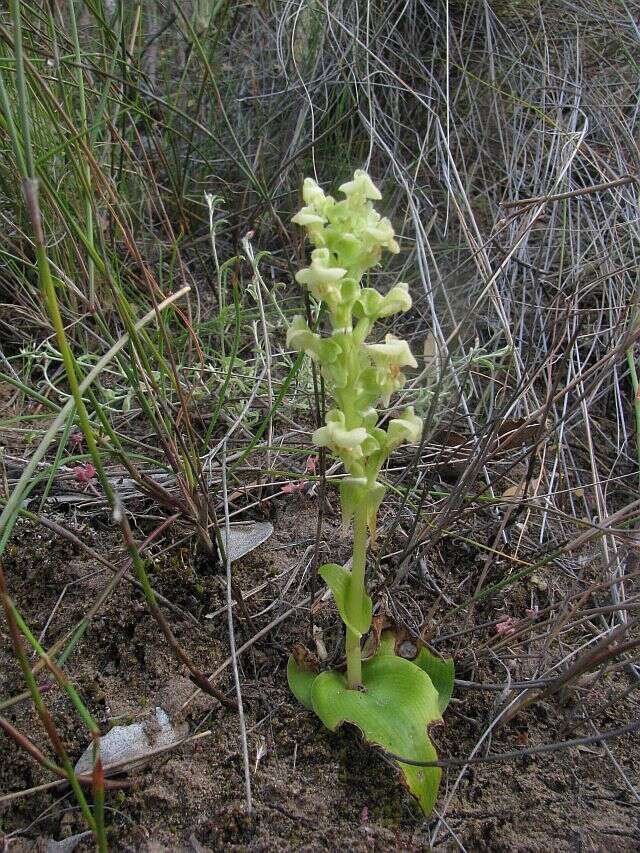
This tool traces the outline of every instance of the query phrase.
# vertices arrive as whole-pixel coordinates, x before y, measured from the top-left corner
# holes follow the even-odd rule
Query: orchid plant
[[[346,671],[319,671],[319,665],[305,649],[297,648],[288,663],[288,678],[293,694],[333,732],[344,722],[355,724],[368,739],[394,756],[406,785],[426,813],[430,813],[437,795],[441,769],[422,765],[437,758],[427,728],[440,721],[453,689],[453,662],[440,660],[419,641],[406,643],[406,633],[390,631],[378,620],[363,651],[362,639],[372,628],[372,601],[367,592],[365,578],[368,533],[375,540],[377,513],[386,491],[379,474],[388,457],[398,446],[419,441],[423,423],[410,406],[389,419],[386,430],[379,425],[378,404],[388,406],[393,393],[405,386],[404,369],[418,367],[406,340],[387,334],[383,343],[367,342],[377,320],[409,310],[412,304],[406,283],[395,284],[385,295],[363,283],[364,275],[379,263],[384,249],[397,254],[399,249],[391,222],[376,211],[372,202],[381,200],[380,192],[366,172],[357,169],[352,180],[340,185],[341,201],[327,195],[313,179],[305,178],[303,192],[304,205],[291,221],[305,228],[313,248],[310,265],[297,273],[296,278],[325,310],[332,331],[325,337],[312,330],[301,316],[295,317],[287,332],[287,345],[307,354],[318,364],[334,406],[326,412],[325,424],[313,433],[313,443],[326,448],[341,461],[346,473],[339,486],[344,528],[353,525],[353,554],[350,568],[333,563],[323,565],[318,572],[330,588],[346,632]]]

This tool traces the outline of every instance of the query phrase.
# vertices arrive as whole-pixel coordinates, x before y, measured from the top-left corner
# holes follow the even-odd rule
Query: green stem
[[[348,628],[346,630],[346,647],[347,669],[347,681],[349,689],[357,689],[362,685],[361,662],[361,652],[360,639],[359,635]]]
[[[367,506],[364,502],[354,513],[354,528],[352,570],[352,578],[347,599],[348,609],[352,612],[360,612],[362,608],[362,601],[365,594],[365,576],[367,537]],[[361,666],[361,656],[360,637],[353,631],[347,628],[346,638],[347,680],[349,689],[356,689],[362,685]]]
[[[100,836],[96,822],[75,774],[62,740],[48,710],[45,705],[36,679],[31,669],[20,634],[19,624],[16,618],[18,614],[8,594],[4,574],[0,565],[0,597],[13,646],[14,653],[17,658],[37,713],[50,740],[75,795],[83,815],[91,831],[95,833],[100,853],[106,852],[107,848],[100,845]]]
[[[76,19],[76,11],[72,4],[69,17],[75,54],[75,61],[77,68],[77,80],[81,129],[89,146],[91,142],[87,117],[87,108],[84,83],[84,72],[82,64],[82,57]],[[94,242],[93,219],[93,210],[91,200],[91,168],[89,162],[84,162],[81,167],[84,174],[84,184],[82,188],[84,196],[84,207],[87,242],[93,247]],[[96,306],[95,297],[95,265],[90,252],[87,261],[88,285],[88,295],[90,310],[95,310]]]

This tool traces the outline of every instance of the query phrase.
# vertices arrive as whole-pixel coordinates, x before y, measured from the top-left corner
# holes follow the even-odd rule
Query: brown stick
[[[595,193],[631,183],[638,183],[638,178],[633,175],[627,175],[611,181],[595,185],[590,187],[544,196],[533,197],[519,200],[500,202],[501,206],[513,208],[566,199]]]
[[[428,767],[464,767],[470,765],[492,763],[497,763],[516,760],[522,757],[554,752],[579,746],[603,742],[607,740],[636,732],[640,727],[640,720],[636,720],[628,725],[599,733],[595,735],[542,745],[508,752],[468,758],[454,758],[423,762],[404,757],[385,751],[383,755],[411,766]]]

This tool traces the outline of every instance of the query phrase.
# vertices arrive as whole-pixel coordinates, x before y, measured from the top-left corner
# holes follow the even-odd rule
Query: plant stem
[[[638,471],[640,479],[640,407],[639,384],[634,357],[633,348],[629,348],[626,353],[627,361],[629,369],[633,393],[633,401],[635,418],[636,432],[636,451],[638,462]]]
[[[348,595],[348,609],[352,612],[360,612],[362,608],[363,598],[365,594],[365,576],[367,537],[367,508],[365,504],[357,508],[354,515],[354,536],[353,540],[352,577]],[[360,687],[362,682],[361,669],[361,656],[360,637],[354,632],[347,628],[346,635],[347,678],[349,689],[356,689]]]
[[[361,655],[360,638],[357,634],[347,627],[346,634],[347,679],[348,689],[358,689],[361,685],[362,681],[361,670]]]

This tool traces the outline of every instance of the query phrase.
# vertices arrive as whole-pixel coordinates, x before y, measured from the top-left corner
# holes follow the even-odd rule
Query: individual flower
[[[360,201],[365,199],[380,200],[382,195],[369,176],[364,170],[356,170],[352,180],[342,184],[339,189],[350,200]]]
[[[414,444],[418,442],[421,436],[423,427],[423,420],[415,414],[413,407],[407,407],[400,417],[394,418],[390,420],[387,430],[387,448],[389,452],[402,444]]]
[[[360,448],[368,434],[364,427],[349,429],[345,428],[345,415],[340,411],[335,409],[327,412],[325,418],[325,425],[314,432],[312,437],[313,443],[321,447],[326,446],[338,453],[345,452],[352,452]]]
[[[346,275],[347,270],[343,268],[330,266],[331,259],[329,250],[325,248],[318,248],[313,251],[311,256],[312,260],[310,266],[299,271],[295,277],[298,282],[307,286],[314,297],[320,301],[325,301],[329,306],[331,310],[335,310],[341,299],[341,292],[338,282]]]
[[[391,365],[399,367],[409,366],[414,368],[417,367],[417,363],[412,353],[406,340],[398,338],[391,334],[386,334],[384,344],[370,344],[366,347],[368,352],[376,364],[387,365]]]
[[[319,353],[320,336],[310,331],[306,321],[302,316],[296,315],[287,330],[286,339],[286,346],[297,351],[302,351],[313,357],[317,357]]]
[[[370,319],[374,320],[401,312],[405,312],[411,308],[412,300],[406,283],[398,283],[384,296],[373,288],[363,288],[358,297],[357,312]]]
[[[310,225],[321,224],[321,225],[326,223],[326,218],[316,213],[314,208],[310,206],[300,208],[300,211],[292,217],[291,221],[294,223],[307,228]]]
[[[305,178],[303,184],[303,188],[302,192],[303,198],[306,204],[316,208],[321,208],[326,202],[328,198],[332,200],[331,196],[327,197],[322,189],[313,178]]]
[[[388,405],[392,393],[402,388],[406,379],[401,367],[417,367],[417,363],[411,351],[407,342],[389,334],[385,338],[385,343],[367,345],[366,350],[373,362],[376,369],[376,380],[378,385],[380,397],[385,405]]]
[[[319,213],[313,206],[307,206],[302,208],[297,214],[292,217],[292,222],[306,228],[309,239],[315,245],[323,248],[326,244],[325,230],[326,218]]]
[[[375,408],[371,407],[367,407],[361,414],[363,424],[366,428],[371,429],[375,428],[378,420],[378,413]]]
[[[381,248],[386,248],[394,254],[399,253],[400,247],[395,239],[395,233],[389,219],[385,217],[381,219],[375,211],[371,211],[363,230],[364,234],[378,246]]]
[[[296,315],[287,330],[286,345],[294,350],[304,352],[323,365],[330,365],[334,363],[342,350],[338,340],[331,338],[323,338],[310,330],[305,319],[301,315]]]
[[[327,217],[329,212],[335,204],[335,200],[330,196],[326,196],[324,192],[312,178],[306,178],[303,185],[303,198],[306,205],[292,217],[292,222],[306,228],[310,241],[319,247],[324,247],[326,243],[326,226],[328,221]]]

